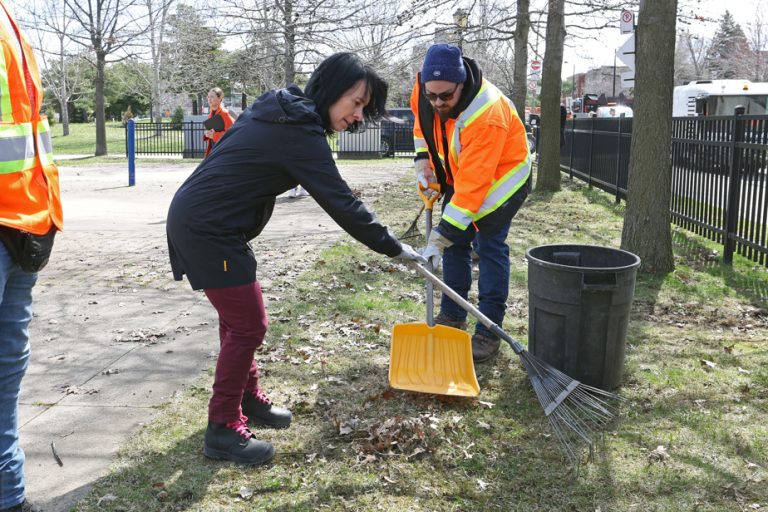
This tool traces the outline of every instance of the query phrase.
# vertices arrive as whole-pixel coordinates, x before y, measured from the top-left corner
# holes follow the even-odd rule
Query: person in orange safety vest
[[[221,117],[223,122],[223,129],[219,130],[209,129],[204,132],[203,138],[206,143],[205,157],[207,157],[216,143],[222,138],[224,134],[234,123],[234,119],[227,109],[222,103],[223,99],[223,90],[217,87],[212,89],[208,93],[207,98],[209,105],[209,111],[208,120],[217,115]]]
[[[479,67],[471,58],[463,57],[459,48],[446,44],[435,44],[429,48],[411,96],[411,107],[415,115],[414,131],[416,176],[419,187],[431,193],[433,189],[426,189],[429,183],[440,183],[443,205],[440,222],[432,231],[423,254],[435,268],[442,258],[444,282],[466,299],[472,283],[472,242],[476,241],[479,264],[478,290],[480,311],[498,325],[502,325],[509,288],[509,248],[506,242],[512,219],[529,193],[531,165],[525,129],[513,104],[498,88],[483,78]],[[499,350],[501,340],[479,322],[471,341],[474,362],[490,360]],[[467,312],[443,293],[436,323],[466,330]]]
[[[27,369],[30,353],[28,325],[32,317],[32,290],[37,278],[37,273],[48,261],[56,231],[62,228],[62,208],[59,193],[58,171],[52,160],[51,139],[47,119],[40,114],[43,97],[40,75],[33,51],[4,1],[0,0],[0,242],[0,365],[0,512],[37,510],[25,499],[24,454],[19,444],[18,425],[18,402],[22,379]]]

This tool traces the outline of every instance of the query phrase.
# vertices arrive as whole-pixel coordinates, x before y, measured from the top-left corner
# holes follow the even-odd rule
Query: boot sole
[[[217,450],[206,447],[204,447],[204,453],[205,457],[216,460],[225,460],[240,464],[257,466],[265,464],[271,461],[274,457],[275,453],[273,448],[265,458],[257,460],[241,458],[241,457],[234,456],[225,451]]]

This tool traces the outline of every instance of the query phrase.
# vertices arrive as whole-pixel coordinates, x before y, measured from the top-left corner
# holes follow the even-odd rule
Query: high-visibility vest
[[[8,7],[0,0],[1,16],[7,15],[13,32],[9,31],[0,23],[0,224],[35,234],[46,234],[54,224],[60,230],[63,226],[63,219],[60,195],[58,171],[53,161],[50,131],[47,118],[38,113],[42,104],[43,94],[39,71],[32,48],[22,34]],[[19,55],[16,40],[20,43],[22,54]]]
[[[497,209],[512,197],[530,178],[531,164],[525,129],[512,102],[494,85],[483,78],[480,88],[468,106],[454,119],[449,119],[444,123],[448,142],[448,155],[444,154],[439,117],[435,113],[432,127],[437,144],[438,157],[444,168],[451,168],[451,173],[446,178],[449,185],[453,185],[454,193],[442,214],[442,219],[462,231]],[[414,141],[417,154],[427,152],[427,145],[417,121],[414,131]],[[416,83],[411,98],[412,109],[417,113],[420,84]],[[463,141],[472,141],[464,148]],[[495,127],[503,129],[494,132]]]

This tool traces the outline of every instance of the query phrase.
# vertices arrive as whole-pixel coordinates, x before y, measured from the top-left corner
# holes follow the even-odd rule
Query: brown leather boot
[[[473,358],[474,362],[478,363],[487,361],[491,359],[499,352],[501,341],[498,337],[491,335],[487,335],[475,333],[471,338]]]
[[[467,322],[464,320],[459,320],[441,312],[436,316],[434,318],[434,324],[444,325],[450,327],[462,330],[467,330]]]

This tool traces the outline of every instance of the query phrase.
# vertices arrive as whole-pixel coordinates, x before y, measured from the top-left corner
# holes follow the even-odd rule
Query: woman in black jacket
[[[209,457],[247,464],[263,464],[274,456],[272,444],[256,440],[247,425],[287,428],[292,420],[290,411],[271,404],[259,387],[254,352],[263,342],[268,323],[261,291],[256,278],[256,261],[248,242],[259,234],[271,216],[277,196],[298,185],[303,186],[326,212],[346,231],[373,250],[394,258],[426,262],[411,246],[401,243],[387,230],[352,192],[337,170],[326,137],[335,132],[356,128],[364,121],[374,121],[386,115],[385,107],[388,85],[372,70],[350,53],[338,53],[324,60],[313,73],[303,93],[296,85],[264,94],[244,112],[216,145],[211,153],[179,188],[170,205],[167,224],[169,252],[174,278],[180,281],[185,273],[193,289],[203,289],[219,315],[221,345],[208,413],[209,421],[205,437],[204,454]]]

